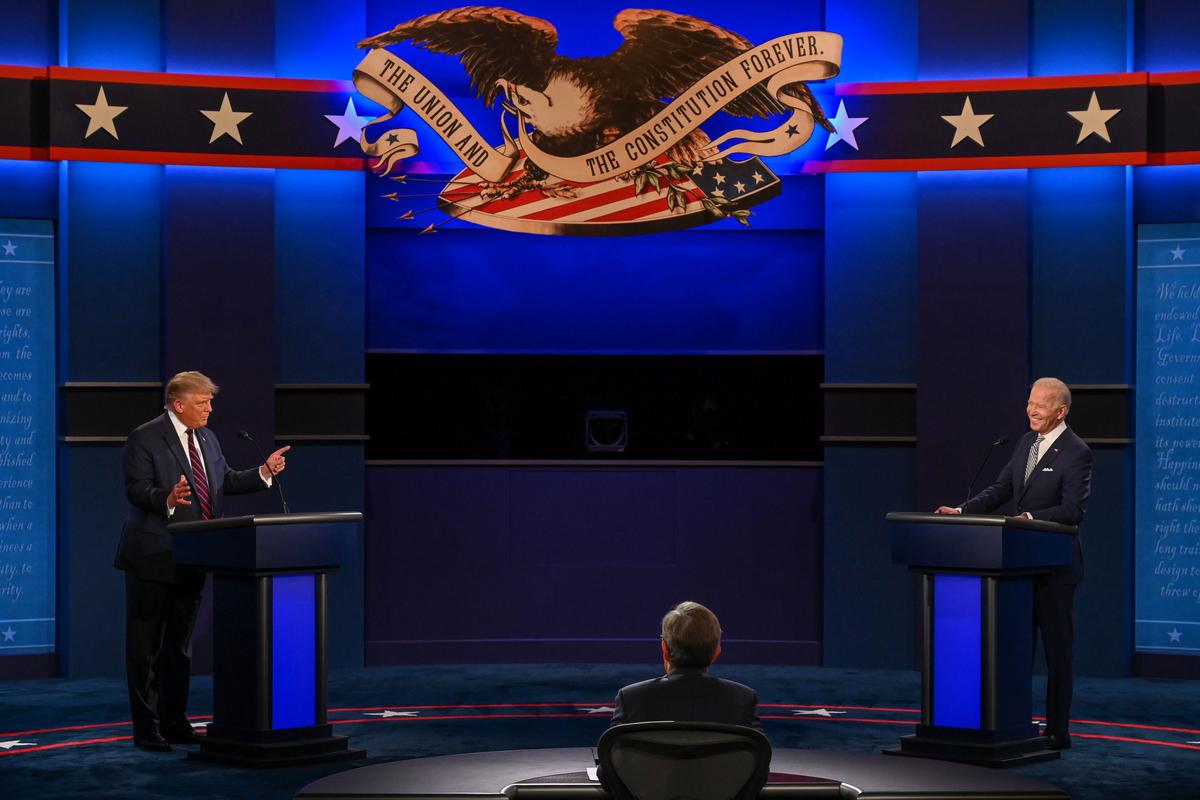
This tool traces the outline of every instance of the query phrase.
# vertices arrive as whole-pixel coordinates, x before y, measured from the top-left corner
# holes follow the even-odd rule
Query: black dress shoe
[[[142,735],[135,735],[134,740],[134,745],[140,749],[152,752],[167,752],[173,749],[169,741],[158,733],[149,733]]]
[[[202,737],[198,736],[189,725],[162,729],[162,736],[166,742],[173,744],[197,744],[202,741]]]
[[[1047,744],[1047,748],[1051,750],[1062,750],[1071,748],[1071,739],[1069,734],[1049,734],[1046,736]]]

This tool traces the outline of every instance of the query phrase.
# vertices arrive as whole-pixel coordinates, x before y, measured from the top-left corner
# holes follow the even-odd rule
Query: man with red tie
[[[219,386],[202,373],[191,371],[175,374],[167,384],[165,413],[135,429],[128,437],[123,454],[124,487],[131,506],[124,523],[114,567],[126,571],[126,668],[135,746],[149,751],[170,751],[172,743],[191,743],[198,740],[186,716],[191,659],[191,639],[204,583],[204,574],[197,569],[175,565],[167,523],[221,517],[224,496],[268,489],[273,477],[284,470],[286,446],[272,453],[263,465],[249,470],[233,470],[227,464],[215,435],[205,430]]]

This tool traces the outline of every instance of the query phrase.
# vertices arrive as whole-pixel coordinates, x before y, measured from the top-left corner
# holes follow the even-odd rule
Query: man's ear
[[[664,670],[670,672],[670,659],[668,647],[665,640],[660,640],[660,646]]]
[[[721,648],[720,644],[718,644],[715,651],[710,664],[716,662],[719,657],[721,653]]]

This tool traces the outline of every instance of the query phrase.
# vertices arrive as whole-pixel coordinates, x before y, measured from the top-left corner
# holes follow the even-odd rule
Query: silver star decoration
[[[405,717],[415,717],[419,715],[419,711],[398,711],[387,710],[380,712],[365,712],[365,716],[377,716],[382,718]]]
[[[577,710],[584,711],[589,714],[608,713],[610,714],[615,712],[615,707],[609,706],[598,706],[594,707],[577,707]]]
[[[94,104],[74,104],[89,117],[89,122],[84,137],[86,139],[99,130],[105,130],[115,139],[119,138],[117,132],[114,119],[129,108],[109,105],[105,95],[104,86],[100,85],[97,98]]]
[[[1178,631],[1177,627],[1171,631],[1167,633],[1170,643],[1181,643],[1182,632]]]
[[[3,634],[3,641],[8,642],[15,642],[15,635],[16,631],[9,625],[6,629],[0,632],[0,634]]]
[[[338,129],[334,147],[336,147],[346,140],[357,142],[361,135],[362,129],[376,117],[363,117],[358,115],[353,103],[353,98],[348,98],[345,111],[342,115],[322,115],[328,120],[335,125]]]
[[[963,140],[968,138],[974,141],[983,148],[984,144],[980,128],[995,115],[989,114],[976,114],[973,109],[969,95],[965,98],[962,112],[958,115],[942,115],[942,119],[955,127],[955,133],[951,144],[951,148],[955,147]]]
[[[1187,251],[1177,244],[1175,248],[1168,252],[1172,253],[1173,261],[1179,261],[1183,260],[1183,254]]]
[[[0,748],[6,750],[10,750],[14,747],[29,746],[36,746],[36,743],[30,742],[25,742],[18,740],[8,740],[4,741],[0,741]]]
[[[13,244],[10,239],[3,246],[4,251],[6,256],[10,256],[15,255],[18,246]]]
[[[1067,111],[1069,115],[1081,123],[1081,128],[1076,144],[1082,143],[1088,136],[1095,134],[1107,142],[1112,143],[1107,128],[1107,122],[1114,116],[1119,113],[1120,109],[1102,109],[1098,103],[1097,94],[1093,90],[1087,109],[1079,111]]]
[[[201,113],[214,123],[214,127],[209,143],[213,143],[222,136],[228,135],[240,144],[243,144],[238,126],[248,118],[254,112],[239,112],[232,109],[228,92],[225,91],[220,108],[216,110],[200,110]]]
[[[827,151],[839,141],[843,141],[856,150],[859,150],[854,133],[855,129],[870,118],[865,117],[861,118],[852,118],[847,115],[844,100],[840,100],[836,115],[828,120],[836,128],[828,137],[825,148]]]
[[[793,709],[793,715],[800,716],[816,716],[828,718],[837,715],[843,715],[847,712],[841,711],[830,711],[824,708],[817,709]]]

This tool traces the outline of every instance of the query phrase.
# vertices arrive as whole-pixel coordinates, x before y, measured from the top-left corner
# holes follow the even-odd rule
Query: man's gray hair
[[[692,601],[683,601],[667,612],[662,621],[661,630],[663,640],[666,644],[671,665],[675,667],[706,668],[712,663],[720,643],[721,629],[716,615],[703,605]]]
[[[1031,388],[1045,388],[1054,392],[1059,405],[1064,405],[1069,411],[1072,400],[1071,392],[1066,383],[1055,377],[1043,377],[1038,379],[1032,384]]]
[[[219,387],[207,376],[197,371],[186,371],[175,374],[169,381],[166,388],[165,408],[170,408],[172,401],[182,398],[186,394],[211,394],[215,396],[219,391]]]

